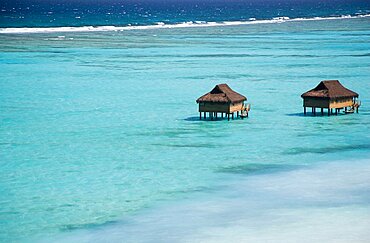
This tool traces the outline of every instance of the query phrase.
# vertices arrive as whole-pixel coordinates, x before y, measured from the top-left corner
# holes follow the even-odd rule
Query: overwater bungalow
[[[235,111],[238,117],[240,111],[240,115],[242,118],[248,116],[249,109],[249,105],[245,107],[244,103],[247,99],[246,97],[234,91],[226,84],[218,84],[209,92],[205,94],[196,100],[199,105],[200,120],[202,117],[202,111],[204,119],[206,119],[206,113],[208,112],[211,119],[217,118],[220,112],[222,118],[227,116],[228,120],[230,120],[230,114],[233,120]]]
[[[312,113],[315,117],[316,113],[316,108],[321,108],[321,114],[324,115],[324,109],[327,109],[328,113],[328,117],[330,114],[334,114],[333,109],[335,110],[335,114],[339,114],[337,112],[344,108],[345,113],[352,113],[356,110],[357,113],[360,104],[357,100],[359,95],[357,93],[346,88],[337,80],[327,80],[319,83],[315,88],[308,91],[302,94],[301,96],[303,99],[304,114],[306,115],[306,107],[312,107]]]

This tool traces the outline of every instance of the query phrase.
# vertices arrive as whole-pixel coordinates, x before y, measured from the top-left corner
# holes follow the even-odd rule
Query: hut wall
[[[229,112],[231,113],[239,111],[241,111],[243,107],[243,103],[241,101],[240,103],[230,104],[230,108]]]
[[[339,99],[334,99],[330,100],[330,108],[339,108],[348,107],[353,105],[353,99],[351,98],[341,98]]]
[[[199,105],[199,112],[225,112],[225,113],[229,112],[229,104],[225,103],[221,103],[205,102],[200,102]]]
[[[330,105],[329,99],[324,99],[308,97],[305,97],[304,99],[303,106],[306,107],[312,107],[325,108],[329,108],[329,103]]]

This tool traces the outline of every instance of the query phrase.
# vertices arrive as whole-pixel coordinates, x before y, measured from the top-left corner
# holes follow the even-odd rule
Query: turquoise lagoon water
[[[357,227],[351,240],[368,241],[369,185],[370,125],[370,18],[361,18],[198,28],[185,28],[100,32],[0,35],[0,120],[0,241],[31,241],[38,239],[69,241],[165,241],[222,241],[222,237],[236,240],[246,232],[256,243],[259,235],[272,235],[276,239],[294,239],[295,235],[283,233],[294,227],[307,234],[316,228],[293,224],[299,221],[312,225],[319,224],[329,234],[343,235],[334,229]],[[317,117],[303,116],[301,94],[325,79],[338,79],[347,87],[359,93],[362,104],[359,114]],[[200,121],[195,99],[212,89],[215,84],[226,82],[235,90],[247,96],[252,108],[249,119],[237,120]],[[223,227],[203,228],[223,220],[238,228]],[[286,230],[269,228],[267,221],[284,226]],[[262,215],[278,207],[275,217]],[[214,218],[208,217],[204,210],[212,211]],[[250,226],[258,220],[259,230]],[[168,215],[174,215],[172,219],[164,220]]]

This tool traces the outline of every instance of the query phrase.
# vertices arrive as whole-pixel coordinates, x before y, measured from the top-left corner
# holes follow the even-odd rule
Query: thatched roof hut
[[[233,104],[242,102],[247,100],[247,98],[231,89],[227,84],[218,84],[209,92],[205,94],[196,100],[197,103],[203,102],[222,103],[233,103]]]
[[[199,104],[200,120],[202,116],[202,112],[204,112],[204,118],[206,118],[206,113],[207,111],[213,120],[214,114],[217,119],[217,113],[221,113],[221,118],[225,112],[229,119],[231,113],[234,118],[234,112],[237,112],[237,115],[239,115],[239,111],[241,111],[245,108],[243,102],[247,100],[247,98],[231,89],[227,84],[218,84],[209,92],[198,98],[196,101]]]
[[[339,110],[343,108],[347,111],[347,107],[353,107],[357,104],[354,100],[359,97],[358,93],[357,93],[346,88],[337,80],[326,80],[320,82],[315,88],[308,91],[302,94],[301,97],[303,98],[304,114],[306,114],[306,107],[312,107],[312,112],[315,116],[316,112],[316,108],[321,108],[321,113],[323,113],[323,109],[326,108],[328,109],[328,114],[332,113],[332,108],[334,108],[337,114]]]
[[[328,99],[343,98],[353,97],[357,97],[359,96],[357,93],[346,88],[337,80],[328,80],[324,81],[321,81],[315,88],[310,90],[306,92],[301,95],[302,98],[311,97]]]

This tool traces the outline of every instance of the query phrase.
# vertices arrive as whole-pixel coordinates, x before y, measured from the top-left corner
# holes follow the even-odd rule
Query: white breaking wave
[[[92,26],[70,27],[44,27],[40,28],[36,27],[5,28],[0,28],[0,34],[16,34],[39,33],[54,33],[77,32],[96,32],[119,31],[135,30],[158,29],[185,28],[196,27],[206,27],[229,26],[245,25],[256,24],[262,24],[281,23],[285,22],[306,21],[330,20],[345,19],[352,19],[359,18],[370,17],[370,14],[363,14],[361,15],[352,16],[350,15],[346,15],[334,17],[324,17],[302,18],[297,18],[291,19],[288,17],[278,17],[268,20],[256,20],[254,17],[247,21],[229,21],[217,22],[193,21],[174,24],[167,24],[160,22],[155,25],[135,26]]]

